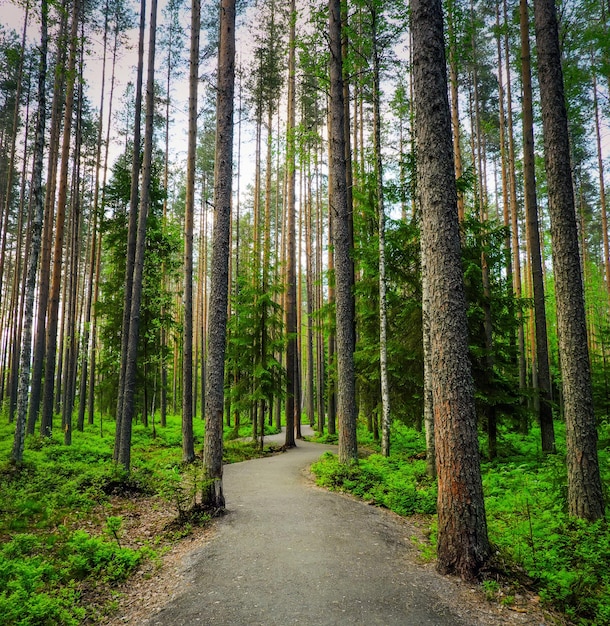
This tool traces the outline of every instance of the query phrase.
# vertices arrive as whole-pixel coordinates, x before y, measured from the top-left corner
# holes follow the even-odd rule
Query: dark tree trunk
[[[151,4],[146,95],[146,111],[142,182],[142,188],[137,219],[136,243],[133,270],[133,277],[124,381],[123,397],[120,428],[120,442],[117,461],[126,471],[130,471],[132,423],[135,413],[135,392],[137,373],[137,358],[139,338],[139,330],[146,237],[146,229],[150,200],[150,189],[152,168],[154,101],[154,88],[157,0],[152,0]]]
[[[296,141],[295,132],[296,83],[295,34],[296,11],[295,0],[291,0],[290,11],[288,98],[287,142],[287,197],[286,208],[287,212],[286,295],[286,330],[287,336],[286,359],[287,384],[286,409],[286,446],[291,447],[295,446],[295,414],[300,415],[300,407],[295,407],[295,401],[298,381],[297,370],[298,360],[297,337],[297,301],[296,278],[296,259],[295,158]]]
[[[120,453],[122,433],[122,424],[125,384],[129,338],[129,332],[137,235],[138,220],[139,185],[141,161],[140,153],[141,131],[142,88],[143,79],[145,26],[146,12],[146,0],[141,0],[140,7],[139,39],[138,48],[138,62],[136,80],[134,127],[129,216],[127,250],[121,337],[121,359],[117,399],[115,438],[113,458],[118,461]]]
[[[540,397],[539,420],[541,431],[542,451],[550,453],[555,452],[555,441],[551,401],[551,387],[548,348],[543,269],[541,255],[536,192],[532,94],[530,61],[529,24],[527,0],[520,0],[520,13],[523,97],[523,162],[525,194],[526,227],[531,268],[534,300],[537,378]]]
[[[193,0],[191,10],[191,36],[190,59],[188,143],[185,218],[184,231],[185,239],[184,262],[184,316],[183,339],[183,374],[182,431],[183,462],[192,463],[195,459],[193,425],[193,265],[193,232],[194,210],[195,169],[197,134],[197,97],[199,73],[200,0]]]
[[[73,109],[78,28],[81,4],[79,0],[75,0],[72,11],[66,95],[65,101],[63,134],[61,150],[61,158],[59,187],[55,225],[55,233],[51,282],[51,288],[49,294],[49,307],[47,317],[46,352],[45,359],[43,397],[41,420],[41,434],[45,437],[50,437],[52,433],[53,403],[54,380],[57,354],[57,335],[59,311],[60,293],[62,281],[62,266],[67,198],[69,158],[72,139],[71,134]]]
[[[571,168],[569,139],[561,63],[556,8],[553,0],[534,0],[539,79],[545,151],[545,165],[547,174],[556,296],[558,337],[563,387],[564,411],[566,427],[568,479],[568,501],[570,514],[592,521],[604,517],[604,505],[597,451],[597,433],[593,405],[590,363],[588,349],[585,311]]]
[[[49,295],[51,252],[53,240],[54,202],[56,186],[57,158],[60,142],[61,119],[63,92],[65,73],[62,68],[65,63],[66,48],[65,43],[65,33],[67,26],[67,1],[65,0],[60,12],[61,18],[60,30],[57,39],[57,63],[55,74],[50,130],[47,179],[39,276],[38,301],[35,326],[36,330],[34,345],[30,400],[27,427],[28,434],[33,434],[38,416],[41,400],[46,340],[46,318]]]

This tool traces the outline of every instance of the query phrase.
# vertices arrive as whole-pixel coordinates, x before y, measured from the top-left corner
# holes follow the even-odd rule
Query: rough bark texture
[[[551,387],[549,363],[543,269],[542,265],[537,208],[533,123],[533,115],[529,35],[529,24],[527,0],[520,0],[521,55],[522,67],[522,82],[523,100],[522,104],[523,122],[523,157],[526,228],[533,285],[538,386],[540,398],[539,420],[541,431],[542,451],[551,453],[556,451],[551,403]]]
[[[417,185],[422,211],[422,244],[426,250],[426,279],[428,283],[433,394],[438,485],[438,570],[444,573],[454,573],[467,579],[474,578],[488,558],[490,551],[488,540],[479,459],[473,384],[468,353],[466,307],[461,262],[456,190],[446,72],[441,2],[437,0],[415,0],[412,4],[412,19],[418,174]]]
[[[332,237],[334,249],[337,364],[338,387],[339,459],[343,464],[357,462],[355,379],[353,352],[355,346],[354,336],[353,273],[351,256],[352,246],[350,231],[346,177],[344,108],[341,39],[341,0],[329,0],[330,78],[330,208],[332,214]]]
[[[231,210],[233,140],[233,114],[235,55],[235,0],[220,0],[220,38],[218,58],[216,148],[214,199],[215,214],[212,249],[208,328],[208,344],[206,374],[205,433],[203,462],[206,481],[202,499],[207,506],[221,510],[225,504],[222,483],[223,421],[224,391],[224,361],[225,357],[229,267]]]
[[[193,0],[191,10],[191,36],[189,86],[189,105],[188,146],[184,236],[185,234],[184,269],[184,286],[183,357],[182,437],[183,461],[189,463],[195,460],[193,421],[193,232],[196,146],[197,140],[197,102],[199,63],[200,0]]]
[[[578,238],[570,160],[570,150],[555,2],[551,0],[536,0],[534,4],[539,77],[550,216],[556,295],[558,336],[563,387],[564,409],[566,424],[569,510],[572,515],[591,520],[604,517],[604,502],[597,455],[597,434],[593,406],[590,364],[588,350],[584,296],[579,256]]]

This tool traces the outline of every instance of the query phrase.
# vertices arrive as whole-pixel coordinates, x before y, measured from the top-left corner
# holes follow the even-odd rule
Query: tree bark
[[[121,359],[118,388],[114,454],[114,461],[118,460],[120,451],[122,431],[122,419],[126,365],[129,337],[129,329],[137,232],[140,170],[141,166],[140,146],[141,130],[142,91],[144,59],[144,47],[146,8],[146,0],[141,0],[140,7],[139,39],[138,48],[138,61],[135,90],[135,103],[133,146],[128,234],[124,292],[124,299],[121,336]]]
[[[286,359],[287,384],[286,409],[286,436],[285,445],[291,447],[295,445],[295,416],[300,413],[300,407],[295,407],[296,388],[298,379],[297,316],[296,271],[296,225],[295,170],[296,138],[295,134],[296,118],[296,47],[295,24],[297,15],[295,0],[290,1],[290,16],[288,74],[288,107],[286,157],[287,181],[287,194],[286,209],[287,213],[286,296],[286,330],[287,336]]]
[[[47,27],[48,7],[47,0],[41,0],[41,34],[40,61],[38,75],[38,112],[35,131],[34,152],[34,162],[32,180],[33,218],[31,223],[32,239],[30,255],[28,261],[25,291],[25,305],[22,344],[20,358],[20,368],[15,433],[11,457],[12,462],[21,463],[23,459],[30,380],[30,369],[31,345],[37,270],[41,246],[41,238],[44,213],[44,201],[42,187],[42,179],[46,110],[46,84],[48,37]]]
[[[193,0],[191,8],[191,43],[190,52],[188,146],[184,235],[185,239],[184,262],[184,296],[183,353],[183,389],[182,412],[182,439],[183,461],[189,463],[195,460],[193,425],[193,234],[195,175],[197,134],[197,98],[199,74],[200,4],[200,0]]]
[[[387,457],[390,453],[390,402],[387,367],[387,315],[385,237],[385,214],[383,180],[383,161],[381,152],[380,73],[380,63],[377,32],[378,20],[377,7],[372,3],[371,30],[373,65],[373,135],[375,162],[376,194],[378,216],[379,258],[379,332],[381,407],[381,446],[382,454]]]
[[[443,573],[454,573],[466,579],[474,579],[490,555],[480,470],[473,384],[469,360],[465,295],[461,262],[457,201],[446,71],[441,2],[437,0],[415,0],[412,4],[412,20],[418,168],[417,187],[422,210],[422,243],[426,251],[426,275],[429,297],[432,379],[438,483],[438,569]]]
[[[62,266],[68,184],[68,173],[70,150],[72,141],[71,132],[72,125],[78,28],[81,6],[80,0],[75,0],[72,11],[66,95],[65,101],[63,135],[62,139],[59,187],[57,202],[51,283],[51,287],[49,295],[49,307],[47,317],[47,330],[42,412],[41,417],[41,434],[45,437],[50,437],[52,432],[54,378],[57,354],[57,335],[60,297],[60,291],[62,280]]]
[[[357,458],[355,381],[354,358],[355,341],[354,332],[354,308],[352,251],[353,243],[350,238],[350,224],[347,193],[346,174],[344,105],[341,40],[341,1],[329,0],[330,80],[330,186],[330,210],[332,214],[332,241],[334,248],[337,367],[339,439],[339,461],[344,464],[357,463]]]
[[[228,270],[230,249],[229,242],[230,237],[233,151],[233,113],[235,58],[235,0],[220,0],[220,36],[218,56],[217,106],[214,199],[215,213],[211,267],[206,375],[205,432],[203,462],[206,482],[201,499],[210,508],[222,510],[225,505],[222,483],[223,423],[224,387],[224,361],[225,357],[228,292]]]
[[[548,453],[555,453],[555,441],[551,401],[551,385],[549,363],[543,271],[541,255],[536,192],[532,93],[531,80],[529,30],[529,22],[527,0],[520,0],[520,15],[523,98],[523,162],[525,195],[526,227],[532,277],[535,319],[535,332],[537,376],[540,397],[539,416],[542,450]]]
[[[568,479],[568,501],[570,514],[592,521],[604,517],[604,505],[597,451],[597,435],[592,393],[591,373],[587,339],[586,320],[573,189],[567,116],[564,93],[556,9],[554,0],[535,0],[534,5],[539,78],[545,154],[545,166],[547,175],[557,313],[557,325],[563,388],[564,410],[566,425]]]
[[[146,111],[143,160],[142,167],[142,184],[139,209],[137,215],[136,241],[134,259],[127,342],[121,416],[120,425],[117,419],[117,430],[120,426],[120,435],[117,461],[125,471],[130,471],[132,423],[135,413],[135,392],[137,373],[137,363],[141,301],[143,284],[143,275],[146,240],[146,229],[149,210],[153,144],[155,54],[157,7],[157,0],[152,0],[150,15],[146,99]]]

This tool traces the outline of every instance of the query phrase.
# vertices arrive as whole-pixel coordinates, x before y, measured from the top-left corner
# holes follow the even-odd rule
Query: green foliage
[[[154,162],[150,195],[151,199],[147,227],[139,340],[136,407],[145,414],[144,400],[146,395],[152,399],[160,384],[158,380],[159,364],[168,358],[168,347],[160,342],[163,329],[168,335],[178,327],[171,314],[174,295],[167,287],[178,275],[181,262],[182,243],[179,224],[163,219],[161,215],[165,193],[161,188],[160,177],[161,164],[158,159]],[[112,170],[112,176],[105,193],[106,209],[112,211],[112,215],[103,221],[103,267],[100,299],[97,305],[97,311],[100,323],[99,335],[103,346],[98,359],[98,368],[102,378],[96,389],[103,399],[102,404],[114,413],[120,365],[121,333],[124,298],[125,263],[127,252],[127,235],[131,177],[129,152],[119,157]]]
[[[284,387],[285,371],[275,355],[283,349],[285,343],[281,308],[272,296],[279,294],[279,285],[272,285],[264,293],[245,276],[239,276],[232,300],[235,312],[230,318],[228,328],[227,359],[226,371],[231,372],[232,384],[230,390],[232,410],[248,415],[254,402],[265,399],[270,406],[273,398],[281,395]],[[265,351],[261,348],[264,335]]]
[[[311,468],[316,476],[318,484],[336,490],[346,491],[373,503],[390,509],[401,515],[424,514],[434,513],[436,509],[436,485],[426,475],[426,462],[413,456],[422,452],[422,439],[420,434],[396,422],[393,430],[395,446],[401,453],[387,458],[379,454],[373,454],[354,465],[340,464],[336,455],[327,453]]]
[[[519,566],[533,579],[544,601],[564,612],[580,624],[610,625],[610,531],[605,520],[591,524],[568,516],[567,509],[567,479],[565,461],[564,426],[556,423],[560,451],[558,455],[542,456],[539,450],[539,431],[535,429],[527,436],[510,433],[502,433],[502,447],[505,451],[503,462],[484,466],[483,477],[490,537],[505,559]],[[609,472],[607,451],[599,450],[603,482],[608,485]]]
[[[482,465],[489,535],[496,551],[515,573],[507,572],[508,577],[522,578],[525,572],[546,604],[562,611],[578,624],[590,626],[610,625],[610,529],[605,519],[592,524],[568,516],[565,457],[565,435],[563,425],[556,424],[559,454],[543,456],[540,450],[540,434],[536,428],[527,436],[500,430],[499,460]],[[335,455],[327,452],[312,468],[319,484],[330,489],[346,491],[403,515],[434,514],[436,505],[436,484],[425,475],[425,461],[421,459],[426,444],[422,434],[395,421],[392,431],[392,452],[389,459],[374,453],[355,465],[341,465]],[[604,483],[610,483],[608,452],[610,446],[610,426],[604,425],[600,438],[600,458]],[[515,596],[500,594],[500,587],[496,581],[484,581],[483,587],[487,598],[511,605]],[[435,544],[435,520],[430,518],[430,544],[419,546],[428,555]],[[361,429],[358,434],[367,436],[358,442],[369,447],[373,442],[370,434]]]

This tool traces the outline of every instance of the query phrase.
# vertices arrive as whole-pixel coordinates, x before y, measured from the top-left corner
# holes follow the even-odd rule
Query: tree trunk
[[[154,105],[155,48],[156,36],[157,0],[151,1],[146,95],[146,111],[142,176],[142,187],[140,197],[140,204],[137,217],[136,242],[133,269],[132,290],[131,294],[127,345],[120,427],[120,437],[117,461],[125,471],[130,471],[132,423],[135,413],[135,392],[137,373],[137,358],[139,338],[139,328],[146,240],[146,229],[150,200],[150,189],[152,170]]]
[[[47,27],[48,7],[47,0],[41,0],[41,32],[40,61],[38,75],[38,113],[35,131],[34,152],[34,162],[32,178],[32,187],[33,217],[31,225],[32,237],[31,249],[28,263],[25,290],[25,307],[23,329],[23,338],[20,359],[20,369],[14,442],[11,455],[12,462],[21,463],[23,459],[30,380],[30,359],[37,269],[41,246],[41,238],[44,213],[44,201],[42,187],[42,177],[46,112],[46,84],[48,37]]]
[[[135,104],[133,147],[128,230],[127,255],[126,262],[121,338],[121,359],[117,399],[116,422],[114,452],[114,460],[118,461],[120,453],[122,433],[122,422],[128,347],[135,257],[138,223],[139,189],[141,158],[140,154],[141,132],[142,87],[143,80],[145,24],[146,14],[146,0],[141,0],[140,11],[138,54],[138,61],[135,90]]]
[[[566,425],[569,511],[571,515],[593,521],[604,517],[604,505],[597,451],[597,432],[593,405],[590,363],[588,351],[584,294],[579,258],[578,237],[570,162],[570,150],[556,10],[554,0],[536,0],[534,4],[540,92],[544,139],[545,164],[548,186],[554,273],[555,277],[558,337],[563,387],[564,410]]]
[[[230,248],[233,142],[233,114],[235,55],[235,0],[220,0],[220,35],[218,57],[216,144],[215,154],[214,201],[215,213],[211,267],[211,279],[209,303],[208,342],[206,374],[206,423],[203,458],[205,480],[202,501],[209,507],[219,510],[224,509],[225,504],[222,483],[224,377],[228,291],[228,271]]]
[[[534,151],[533,116],[530,58],[529,24],[527,0],[520,0],[520,15],[523,95],[523,164],[525,193],[526,227],[532,277],[535,319],[537,378],[540,397],[539,412],[539,420],[541,431],[542,451],[549,453],[555,453],[555,441],[551,401],[551,391],[543,272],[540,245],[540,239],[537,210]]]
[[[287,194],[286,209],[287,213],[286,296],[286,331],[287,335],[286,362],[287,387],[286,394],[286,446],[291,447],[295,445],[295,415],[300,412],[300,407],[295,406],[297,378],[297,361],[298,357],[297,340],[297,304],[296,281],[296,249],[295,166],[296,138],[295,134],[296,106],[296,47],[295,35],[296,9],[295,0],[290,1],[290,16],[288,74],[288,106],[286,158],[287,180]]]
[[[422,243],[426,251],[426,275],[429,297],[432,378],[438,482],[438,569],[443,573],[454,573],[466,579],[474,579],[490,555],[480,470],[473,384],[469,360],[466,309],[461,261],[456,189],[446,71],[441,3],[437,0],[415,0],[412,4],[412,19],[418,167],[418,193],[422,210]]]
[[[184,297],[183,352],[183,389],[182,412],[182,437],[183,461],[189,463],[195,460],[193,425],[193,232],[195,177],[197,130],[197,97],[199,74],[200,0],[192,0],[189,90],[189,105],[187,171],[184,232],[185,236],[184,265]]]
[[[385,238],[385,213],[383,183],[383,161],[381,151],[380,77],[380,64],[377,35],[377,8],[372,4],[371,30],[373,65],[373,135],[375,160],[376,194],[378,217],[379,257],[379,338],[380,360],[381,412],[381,446],[382,454],[387,457],[390,453],[390,403],[387,368],[387,316]]]
[[[350,223],[348,205],[346,177],[344,105],[341,42],[341,1],[329,0],[330,80],[330,186],[330,210],[332,214],[332,240],[334,248],[336,329],[337,345],[338,418],[339,424],[339,461],[344,464],[357,463],[356,421],[357,417],[355,391],[354,350],[355,346],[354,321],[353,266],[351,256],[353,243],[350,238]]]
[[[59,188],[57,203],[51,284],[49,295],[49,307],[47,317],[47,330],[42,412],[41,417],[41,434],[45,437],[50,437],[52,433],[53,403],[54,380],[57,354],[57,336],[62,269],[63,249],[68,186],[68,174],[70,150],[72,139],[71,134],[74,98],[74,92],[78,28],[81,6],[80,0],[75,0],[72,11],[67,78],[61,158]]]
[[[515,167],[515,148],[512,105],[512,85],[510,67],[510,50],[508,32],[508,16],[507,1],[503,0],[504,46],[504,53],[506,76],[507,124],[510,211],[510,215],[513,280],[513,291],[517,301],[517,319],[518,323],[517,336],[519,388],[522,393],[526,386],[525,337],[522,305],[521,300],[522,293],[521,270],[518,216],[517,187]],[[522,430],[527,432],[527,417],[522,424]]]
[[[57,62],[55,73],[50,131],[45,207],[39,275],[38,301],[35,326],[36,330],[34,345],[29,412],[27,426],[27,433],[33,435],[40,407],[42,388],[46,338],[46,320],[51,278],[50,272],[51,254],[53,239],[54,203],[56,186],[57,158],[60,142],[61,119],[64,81],[65,77],[64,67],[66,50],[65,41],[65,34],[67,26],[67,0],[64,0],[60,13],[61,17],[59,32],[57,38]]]

